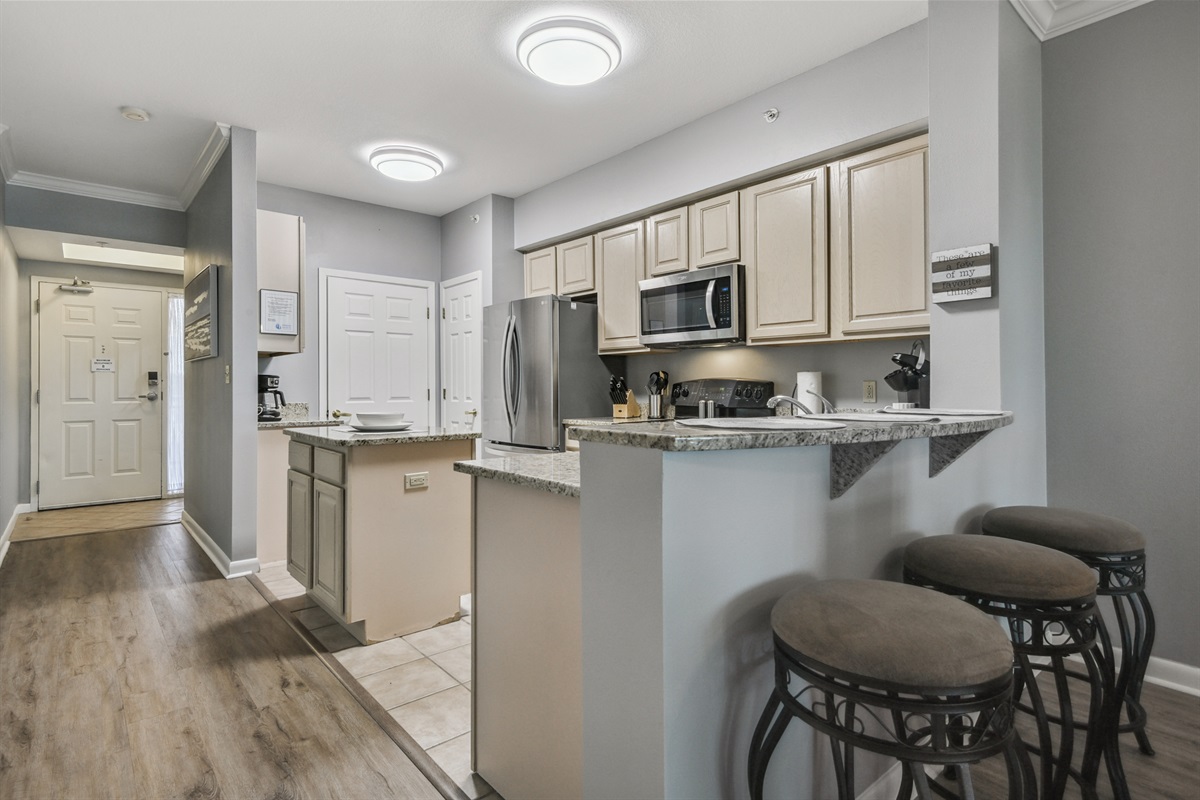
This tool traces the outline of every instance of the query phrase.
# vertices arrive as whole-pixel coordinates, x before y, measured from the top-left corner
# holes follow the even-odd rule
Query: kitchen
[[[934,138],[930,172],[930,251],[989,241],[1001,243],[1004,265],[1042,263],[1042,201],[1027,204],[1018,198],[1041,197],[1044,173],[1046,271],[1005,270],[994,301],[933,313],[927,345],[936,364],[932,402],[939,406],[1002,408],[1013,411],[1015,424],[990,435],[943,474],[936,483],[920,474],[923,454],[916,443],[902,443],[846,494],[844,506],[828,506],[842,532],[853,525],[859,532],[821,558],[847,572],[875,574],[890,536],[963,530],[983,505],[1053,501],[1121,511],[1099,499],[1128,493],[1094,488],[1070,471],[1077,436],[1097,449],[1104,446],[1089,435],[1073,389],[1058,382],[1074,375],[1077,352],[1092,353],[1096,343],[1079,340],[1075,325],[1106,341],[1081,311],[1069,317],[1061,310],[1098,292],[1129,289],[1114,276],[1100,281],[1081,267],[1050,269],[1051,261],[1075,263],[1065,235],[1071,171],[1048,155],[1040,162],[1043,135],[1052,154],[1064,134],[1040,94],[1054,91],[1058,77],[1068,75],[1069,36],[1042,46],[1022,39],[1010,9],[982,23],[954,17],[967,13],[932,4],[930,20],[795,79],[769,96],[754,97],[687,130],[513,200],[489,196],[438,219],[422,215],[386,215],[423,232],[405,239],[430,248],[428,280],[453,276],[446,264],[470,246],[498,255],[484,261],[493,304],[523,295],[518,250],[531,252],[574,233],[705,193],[755,182],[762,171],[834,161],[850,141],[860,150],[919,130],[924,119]],[[895,342],[728,348],[660,357],[628,355],[625,376],[639,393],[647,374],[663,368],[676,380],[706,377],[752,377],[771,380],[787,395],[797,371],[821,371],[835,406],[862,407],[862,380],[875,379],[882,403],[892,400],[883,381],[894,353],[912,344]],[[1035,53],[1039,73],[1031,78],[1006,61],[1005,80],[1023,78],[1041,87],[1037,103],[1004,109],[1004,119],[1036,117],[1027,139],[969,129],[964,109],[984,108],[979,117],[994,118],[998,105],[1014,101],[982,76],[976,86],[951,63],[953,52],[946,42],[973,39],[956,28],[978,25],[973,35]],[[257,206],[304,216],[309,226],[310,265],[335,268],[345,261],[333,252],[359,252],[380,227],[369,219],[354,223],[351,212],[384,217],[385,211],[279,186],[259,185]],[[1177,489],[1137,515],[1155,532],[1155,585],[1188,594],[1176,564],[1189,564],[1190,546],[1165,532],[1194,529],[1194,514],[1177,499],[1188,496],[1181,477],[1193,473],[1174,455],[1159,467],[1156,458],[1137,461],[1163,486]],[[302,353],[256,368],[254,356],[235,362],[235,407],[252,404],[257,372],[279,373],[290,398],[316,405],[315,368],[289,376],[286,365],[309,359]],[[1133,386],[1083,385],[1094,413],[1137,405],[1130,392],[1155,391],[1153,370]],[[1158,653],[1181,664],[1196,664],[1186,641],[1169,644],[1187,626],[1164,621]],[[232,523],[222,543],[231,561],[254,558],[254,547]],[[1144,339],[1138,325],[1122,332],[1147,351],[1189,337],[1156,334]],[[1096,25],[1124,28],[1157,11],[1152,4]],[[233,487],[213,495],[229,497],[239,516],[253,508],[253,496]],[[827,118],[819,130],[801,123],[791,109],[821,107]],[[708,143],[697,150],[673,155],[684,138],[699,136]],[[222,431],[245,423],[217,415],[208,428]],[[768,125],[758,115],[770,106],[782,109],[778,121]],[[1141,486],[1151,478],[1120,469],[1128,485]],[[211,527],[219,531],[229,518],[213,511]],[[736,140],[720,134],[728,124],[744,132]],[[1163,361],[1129,359],[1138,371]],[[1021,470],[997,470],[996,464],[1026,464]],[[1145,450],[1177,454],[1177,444]],[[778,463],[779,470],[790,474],[802,465]],[[1188,364],[1191,354],[1172,355],[1174,363]],[[1189,319],[1185,310],[1159,319]],[[1156,435],[1135,423],[1146,442]],[[1092,464],[1106,457],[1087,449]],[[511,230],[509,247],[495,246]],[[876,498],[863,509],[854,499]],[[948,505],[935,497],[964,498]],[[362,263],[383,260],[368,252]],[[242,135],[234,131],[234,157]]]

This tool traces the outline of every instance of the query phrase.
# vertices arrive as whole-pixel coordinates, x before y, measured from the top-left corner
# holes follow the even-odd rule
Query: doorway
[[[170,291],[162,288],[32,277],[31,284],[35,310],[31,327],[31,500],[36,510],[162,498],[168,469],[165,401],[176,389],[165,372],[172,346],[167,323]]]
[[[441,343],[442,425],[452,432],[478,432],[481,396],[482,304],[482,272],[475,272],[441,282]]]

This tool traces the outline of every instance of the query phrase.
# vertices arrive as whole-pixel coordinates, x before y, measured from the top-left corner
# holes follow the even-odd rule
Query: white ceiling
[[[147,204],[181,208],[189,201],[188,181],[218,123],[257,130],[260,181],[440,216],[490,193],[515,197],[586,167],[925,18],[926,0],[823,0],[636,2],[166,2],[4,2],[0,3],[0,127],[1,163],[10,182],[103,196],[111,186]],[[624,58],[616,73],[589,87],[558,87],[526,73],[515,61],[515,39],[529,23],[559,14],[588,16],[609,26],[621,40]],[[411,144],[438,152],[447,164],[444,174],[428,183],[407,184],[385,178],[368,167],[366,153],[381,144]],[[141,106],[153,114],[150,123],[129,123],[116,110],[123,105]]]

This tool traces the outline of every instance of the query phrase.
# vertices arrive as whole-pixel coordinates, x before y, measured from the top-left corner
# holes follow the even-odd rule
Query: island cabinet
[[[743,256],[746,269],[746,293],[747,339],[751,344],[796,341],[829,337],[826,168],[819,168],[779,178],[742,190],[743,234]]]
[[[525,297],[557,294],[558,289],[557,284],[556,252],[555,247],[551,246],[540,250],[525,254],[524,261],[524,279]]]
[[[645,251],[643,243],[644,225],[639,221],[596,234],[596,273],[598,316],[598,352],[603,353],[628,353],[649,351],[639,343],[640,318],[638,281],[645,277]]]
[[[470,592],[470,481],[453,471],[454,461],[472,458],[476,434],[417,434],[405,440],[400,433],[382,441],[379,434],[361,437],[331,429],[311,429],[314,433],[289,432],[287,569],[306,588],[308,594],[361,642],[369,643],[429,628],[457,616],[461,596]]]
[[[831,212],[830,273],[834,338],[882,338],[899,334],[927,332],[930,322],[927,235],[927,172],[928,136],[924,135],[843,160],[831,166],[830,204]]]
[[[740,258],[739,217],[739,192],[735,191],[695,203],[688,208],[690,269],[735,261]]]
[[[682,207],[651,216],[646,221],[646,277],[658,277],[678,272],[687,271],[690,263],[689,256],[688,207]]]

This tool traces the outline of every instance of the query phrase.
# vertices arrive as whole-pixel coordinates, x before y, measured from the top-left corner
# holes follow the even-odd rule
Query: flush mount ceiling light
[[[122,116],[130,121],[143,122],[150,120],[150,113],[144,109],[128,106],[124,106],[119,109]]]
[[[394,179],[406,181],[422,181],[434,178],[443,171],[444,164],[435,154],[415,147],[391,146],[375,149],[370,156],[370,164],[384,175]]]
[[[589,19],[574,17],[557,17],[543,20],[526,29],[518,41],[517,53],[520,63],[533,74],[551,83],[573,86],[591,83],[611,73],[620,64],[621,50],[614,34],[607,27]]]

